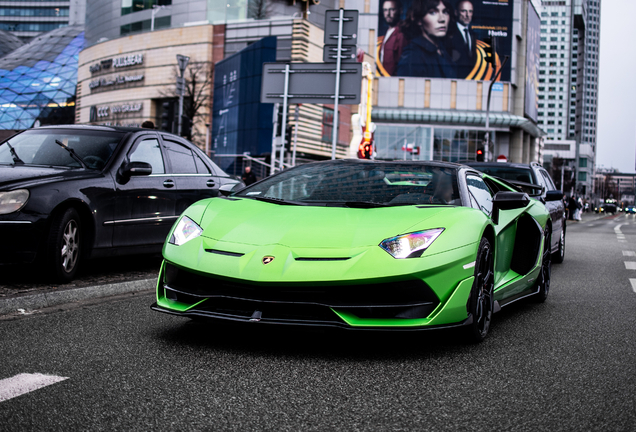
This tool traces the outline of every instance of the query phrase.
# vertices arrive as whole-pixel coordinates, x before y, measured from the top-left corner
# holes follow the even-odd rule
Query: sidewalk
[[[76,279],[70,283],[66,284],[51,283],[42,273],[28,268],[18,268],[6,267],[2,268],[2,279],[0,279],[0,316],[12,314],[27,313],[34,310],[55,306],[83,301],[89,299],[107,297],[129,293],[150,292],[155,288],[161,262],[160,256],[135,256],[133,257],[111,258],[88,261],[80,271]]]

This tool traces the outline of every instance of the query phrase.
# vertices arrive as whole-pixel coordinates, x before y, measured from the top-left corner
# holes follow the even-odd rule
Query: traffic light
[[[181,136],[184,137],[189,140],[191,139],[192,131],[192,120],[187,116],[182,114],[181,119]]]
[[[160,129],[172,133],[174,130],[173,126],[174,122],[175,114],[174,106],[175,104],[173,100],[165,100],[162,104],[162,109],[160,119]]]
[[[476,151],[476,161],[481,162],[485,161],[484,160],[484,148],[481,146],[479,146]]]
[[[292,133],[293,129],[292,125],[288,124],[286,125],[285,138],[285,148],[289,151],[291,151],[293,143],[292,140]]]
[[[484,38],[483,42],[486,44],[483,49],[485,55],[484,60],[489,63],[495,64],[496,50],[496,42],[497,38],[494,36],[490,37]]]

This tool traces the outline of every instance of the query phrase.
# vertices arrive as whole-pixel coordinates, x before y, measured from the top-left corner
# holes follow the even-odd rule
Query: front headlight
[[[203,231],[200,226],[186,216],[183,216],[175,228],[171,237],[170,238],[169,243],[179,246],[184,244],[189,241],[201,235]]]
[[[14,191],[4,192],[0,192],[0,215],[9,214],[17,211],[21,209],[26,203],[29,197],[29,191],[25,189],[19,189]]]
[[[431,245],[444,230],[444,228],[438,228],[429,230],[416,232],[402,235],[386,239],[381,242],[379,246],[395,258],[399,259],[408,258],[420,257],[425,250]]]

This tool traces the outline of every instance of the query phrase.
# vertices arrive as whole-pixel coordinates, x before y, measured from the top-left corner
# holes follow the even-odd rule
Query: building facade
[[[69,25],[84,25],[86,10],[86,0],[33,1],[0,0],[0,30],[7,31],[27,42],[39,35]]]
[[[600,8],[601,0],[543,0],[541,16],[541,47],[539,101],[539,124],[547,133],[546,142],[568,140],[574,142],[575,157],[567,161],[574,171],[574,182],[571,189],[565,192],[588,196],[594,193],[594,177],[596,154],[599,56],[600,30]],[[559,158],[558,152],[546,150],[546,162],[550,164],[553,157]]]

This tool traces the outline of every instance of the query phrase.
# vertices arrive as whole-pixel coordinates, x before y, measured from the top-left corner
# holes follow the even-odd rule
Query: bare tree
[[[248,0],[248,4],[247,17],[252,18],[257,20],[264,19],[269,17],[271,13],[271,5],[270,0]]]
[[[185,88],[183,110],[183,114],[192,120],[192,132],[191,141],[201,148],[205,148],[205,124],[207,123],[209,114],[204,108],[210,105],[210,91],[213,78],[214,64],[205,62],[190,62],[185,70],[184,75],[186,83]],[[176,85],[170,87],[168,90],[159,92],[162,96],[173,98],[178,96]],[[174,73],[175,82],[179,74],[178,66],[175,66]]]

